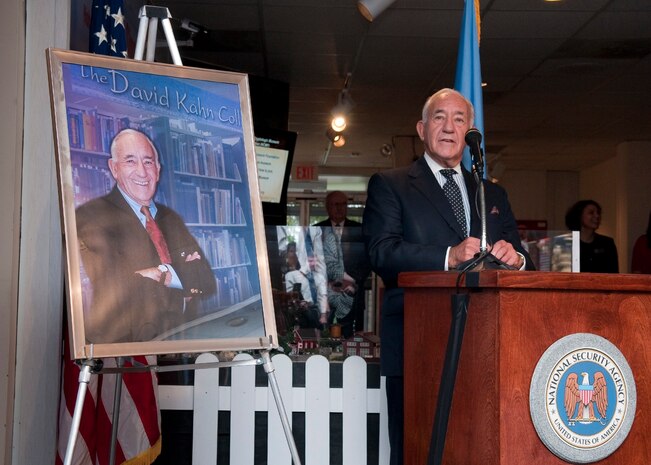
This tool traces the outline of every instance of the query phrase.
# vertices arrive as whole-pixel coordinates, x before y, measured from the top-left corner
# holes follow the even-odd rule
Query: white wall
[[[559,231],[566,230],[565,217],[568,208],[578,199],[579,191],[579,173],[566,171],[547,171],[546,213],[546,217],[549,229]]]
[[[521,220],[547,220],[549,230],[566,230],[564,219],[567,208],[578,199],[578,180],[579,176],[577,172],[557,171],[540,171],[506,170],[500,179],[500,183],[507,191],[516,219]]]
[[[506,170],[500,179],[500,183],[507,191],[509,200],[516,219],[521,220],[533,220],[546,219],[546,172],[542,171]]]
[[[25,29],[24,134],[23,144],[21,233],[19,255],[17,334],[16,341],[15,394],[11,462],[4,463],[37,465],[54,463],[58,406],[60,359],[60,341],[62,317],[62,293],[63,287],[60,219],[45,56],[46,47],[66,47],[70,7],[69,0],[8,0],[26,15]],[[22,44],[18,37],[11,45]],[[2,66],[4,74],[9,66]]]
[[[22,154],[24,47],[24,8],[19,0],[8,0],[3,3],[3,24],[0,28],[0,55],[3,65],[1,69],[0,104],[2,115],[0,122],[0,213],[3,220],[0,224],[0,255],[2,259],[2,266],[0,270],[0,355],[0,395],[0,415],[2,428],[0,432],[0,462],[10,465],[11,453],[15,372],[17,296],[18,250],[21,178],[20,174]]]
[[[617,148],[617,172],[619,173],[617,199],[619,208],[618,213],[618,245],[620,252],[620,264],[625,261],[626,271],[630,271],[631,258],[633,245],[638,236],[645,233],[651,208],[651,183],[650,179],[651,167],[651,141],[634,141],[621,143]]]
[[[649,213],[651,209],[651,183],[648,176],[651,171],[651,141],[634,141],[621,143],[617,148],[617,156],[580,173],[580,198],[592,198],[602,205],[602,223],[599,232],[614,238],[618,249],[620,272],[630,272],[630,267],[632,247],[636,238],[645,232]]]
[[[580,199],[593,199],[600,204],[602,208],[602,215],[601,224],[598,233],[615,238],[617,234],[617,217],[618,207],[616,198],[618,189],[617,168],[616,158],[612,158],[600,164],[582,171],[580,174]]]

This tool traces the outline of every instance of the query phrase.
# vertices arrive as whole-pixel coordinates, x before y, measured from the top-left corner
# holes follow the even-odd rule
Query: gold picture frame
[[[53,49],[47,49],[47,54],[62,220],[65,235],[69,328],[72,357],[76,359],[151,354],[197,353],[206,351],[270,349],[278,346],[262,210],[258,186],[248,80],[245,74],[177,66]],[[155,194],[151,201],[157,208],[156,224],[160,222],[170,253],[169,264],[151,253],[155,248],[133,204],[129,205],[129,175],[117,150],[127,143],[113,144],[115,136],[123,132],[129,142],[148,139],[159,164]],[[119,153],[132,153],[121,148]]]

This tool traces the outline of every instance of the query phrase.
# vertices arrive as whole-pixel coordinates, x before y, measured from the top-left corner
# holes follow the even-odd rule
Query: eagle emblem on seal
[[[589,424],[593,422],[597,422],[605,424],[608,405],[607,384],[603,373],[597,371],[594,375],[592,385],[589,380],[589,374],[585,372],[579,374],[573,373],[568,375],[565,386],[565,390],[564,405],[570,427],[573,426],[578,422],[582,424]],[[579,385],[579,375],[582,379]]]

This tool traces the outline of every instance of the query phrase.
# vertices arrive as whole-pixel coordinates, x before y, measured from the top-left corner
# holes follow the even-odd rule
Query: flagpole
[[[474,120],[473,125],[484,137],[484,148],[485,142],[482,81],[479,48],[479,19],[477,15],[479,8],[479,0],[465,0],[465,4],[461,27],[454,88],[470,101],[474,108]],[[465,148],[463,158],[463,164],[471,172],[472,163],[469,149]],[[484,160],[484,174],[486,172]]]
[[[468,265],[461,268],[457,278],[457,292],[451,295],[451,309],[452,315],[444,362],[439,386],[437,404],[430,442],[427,465],[440,465],[442,462],[459,361],[465,329],[470,296],[468,293],[459,293],[459,287],[461,280],[466,274],[469,268],[477,262],[474,258]],[[455,89],[464,95],[473,105],[475,111],[474,126],[483,134],[483,107],[481,85],[481,74],[479,60],[478,31],[474,0],[465,0],[460,39],[455,82]],[[474,172],[482,190],[480,170],[472,169],[472,163],[468,148],[464,150],[463,162],[467,169]]]

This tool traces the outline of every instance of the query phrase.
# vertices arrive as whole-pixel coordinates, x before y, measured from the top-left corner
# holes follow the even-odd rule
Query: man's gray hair
[[[111,143],[110,148],[111,159],[117,162],[117,157],[115,153],[116,146],[119,139],[125,136],[129,135],[136,136],[140,136],[144,138],[148,143],[151,147],[155,155],[157,165],[160,166],[160,161],[158,152],[153,142],[148,135],[141,131],[134,129],[130,128],[126,128],[119,131],[114,137]]]
[[[429,114],[429,108],[434,100],[446,94],[454,94],[462,98],[466,103],[468,108],[469,118],[469,126],[473,128],[474,120],[474,108],[472,103],[462,94],[456,90],[449,88],[442,88],[427,99],[423,107],[422,112],[422,121],[426,121],[430,115]]]

